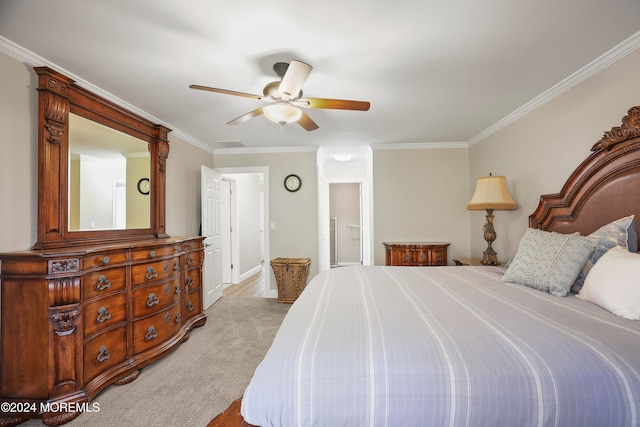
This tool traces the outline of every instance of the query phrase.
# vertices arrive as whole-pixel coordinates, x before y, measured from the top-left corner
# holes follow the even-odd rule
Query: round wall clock
[[[297,191],[300,189],[301,185],[301,181],[300,177],[294,174],[289,174],[291,175],[286,176],[284,182],[284,186],[288,191],[293,192]]]
[[[138,181],[137,186],[138,190],[141,194],[148,195],[150,191],[150,182],[149,178],[143,178]]]

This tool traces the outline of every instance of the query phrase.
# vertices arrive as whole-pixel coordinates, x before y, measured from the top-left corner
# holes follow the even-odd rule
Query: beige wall
[[[469,253],[469,213],[465,208],[469,198],[468,152],[466,148],[450,149],[390,150],[373,150],[374,222],[374,264],[385,265],[384,241],[416,241],[451,242],[448,251],[448,263],[453,264],[453,258],[467,257]]]
[[[317,191],[317,164],[315,151],[305,151],[307,152],[247,154],[215,154],[214,159],[214,168],[254,167],[268,167],[269,183],[269,219],[271,223],[275,223],[275,228],[269,229],[269,255],[271,259],[278,257],[303,258],[311,258],[309,279],[318,274],[318,229],[317,222],[318,214]],[[302,179],[302,185],[300,190],[294,193],[288,192],[283,185],[284,178],[291,173],[297,174]],[[275,279],[272,272],[271,288],[276,289]]]
[[[0,52],[0,126],[4,134],[0,141],[0,195],[1,199],[0,218],[0,251],[22,250],[30,248],[37,240],[37,93],[37,83],[36,74],[27,66]]]
[[[180,139],[170,133],[169,137],[170,149],[166,172],[166,225],[167,233],[172,236],[189,236],[198,235],[200,230],[201,206],[201,165],[213,168],[213,158],[212,154]]]
[[[600,139],[604,132],[614,126],[618,126],[629,108],[640,103],[640,86],[637,81],[640,68],[640,49],[620,60],[470,148],[470,189],[477,177],[491,173],[506,176],[509,188],[519,206],[517,211],[495,212],[497,239],[494,246],[500,260],[512,258],[515,254],[518,242],[528,224],[528,217],[535,210],[541,194],[557,193],[576,166],[590,154],[590,147]],[[479,211],[471,215],[471,247],[474,256],[479,256],[486,246],[481,229],[485,218]]]
[[[27,66],[7,55],[0,53],[0,126],[6,133],[0,140],[0,193],[2,200],[0,211],[0,251],[27,250],[37,241],[37,78],[31,67]],[[211,167],[213,163],[213,154],[180,140],[169,133],[170,151],[167,163],[166,211],[167,231],[170,235],[196,235],[199,229],[200,215],[200,165],[205,164]]]

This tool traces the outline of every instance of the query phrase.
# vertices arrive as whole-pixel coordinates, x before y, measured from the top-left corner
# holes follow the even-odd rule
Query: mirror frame
[[[168,134],[171,130],[161,124],[156,124],[109,101],[75,84],[74,80],[47,67],[33,67],[38,77],[38,240],[33,249],[59,248],[82,244],[119,242],[129,240],[169,237],[165,229],[165,213],[166,161],[169,153]],[[143,229],[96,230],[70,231],[68,223],[69,214],[68,199],[69,135],[68,128],[70,112],[147,142],[150,153],[150,178],[151,182],[150,201],[150,227]]]

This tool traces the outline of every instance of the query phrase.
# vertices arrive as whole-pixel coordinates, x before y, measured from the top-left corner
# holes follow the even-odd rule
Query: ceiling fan
[[[289,64],[282,62],[274,64],[273,69],[281,80],[269,83],[263,88],[263,96],[240,92],[198,85],[190,85],[189,88],[256,99],[268,102],[270,105],[256,109],[228,122],[231,125],[239,124],[262,114],[268,119],[281,125],[296,122],[307,131],[313,131],[319,127],[301,108],[332,109],[366,111],[370,108],[370,102],[360,101],[320,98],[302,98],[302,86],[312,70],[312,66],[294,59]]]

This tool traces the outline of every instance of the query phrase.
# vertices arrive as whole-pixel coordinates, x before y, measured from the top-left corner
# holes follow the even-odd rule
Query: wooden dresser
[[[2,359],[0,363],[0,394],[7,402],[33,402],[39,410],[41,402],[88,402],[101,390],[110,384],[126,384],[138,376],[141,368],[173,349],[188,337],[189,329],[205,324],[201,298],[201,277],[203,254],[202,237],[141,240],[127,244],[97,245],[54,250],[37,250],[0,254],[1,310],[1,335]],[[53,414],[41,414],[44,424],[55,425],[75,417],[77,413],[57,412]]]
[[[385,264],[388,266],[442,266],[447,265],[447,249],[450,243],[444,242],[384,242],[385,250]]]
[[[150,121],[77,85],[67,76],[45,67],[34,67],[38,80],[38,165],[37,241],[30,251],[0,253],[0,426],[16,425],[28,418],[41,418],[45,425],[60,425],[78,416],[101,390],[111,384],[123,385],[136,379],[142,367],[157,360],[187,339],[189,330],[206,322],[202,307],[202,273],[204,253],[202,237],[170,237],[165,229],[166,207],[166,176],[170,129]],[[112,157],[125,158],[126,173],[118,178],[99,173],[105,169],[79,165],[84,157],[91,157],[91,165],[102,164]],[[140,188],[139,182],[149,182],[149,188]],[[85,142],[95,148],[87,153]]]

